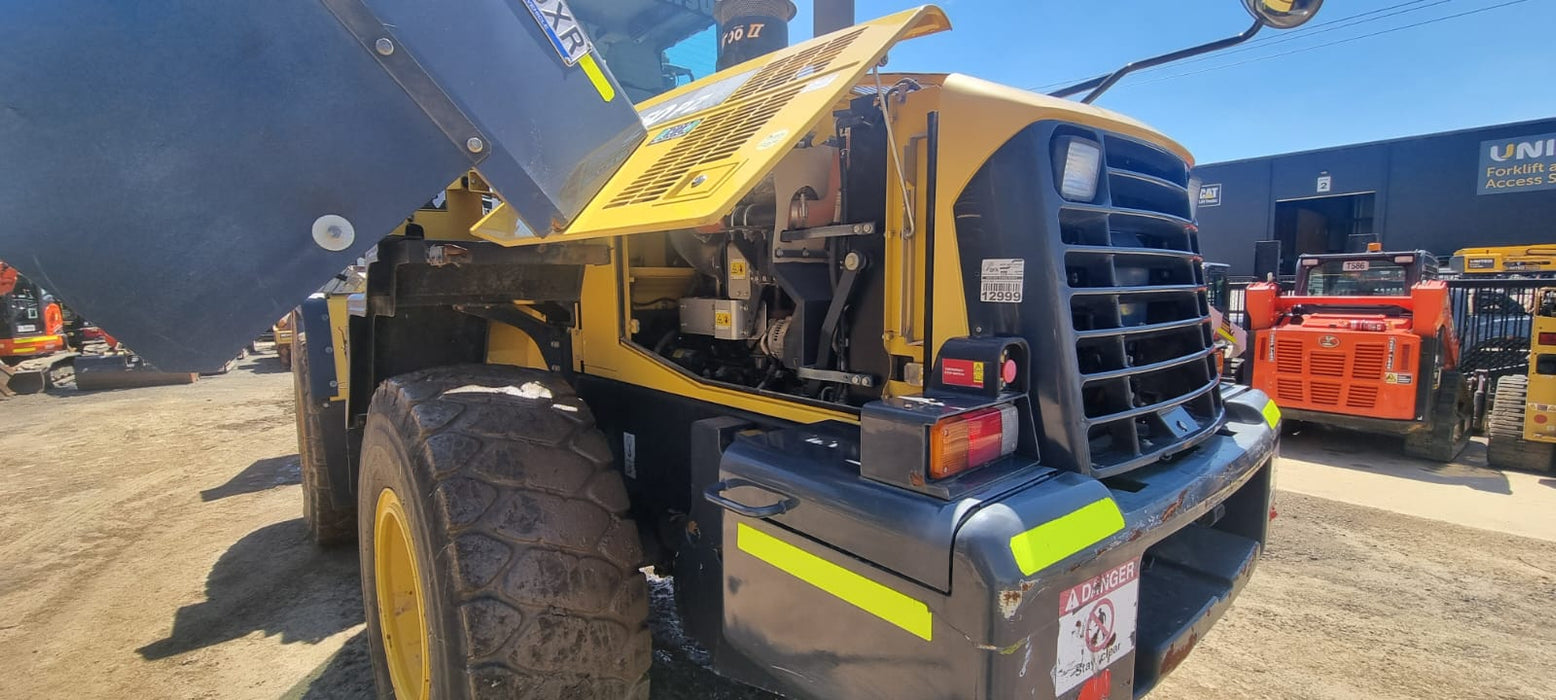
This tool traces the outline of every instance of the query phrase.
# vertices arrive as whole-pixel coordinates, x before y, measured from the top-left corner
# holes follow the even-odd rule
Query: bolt
[[[326,346],[324,350],[326,354],[332,354],[333,352],[333,347],[331,346]]]
[[[395,46],[391,40],[387,38],[378,38],[375,43],[375,49],[377,53],[383,56],[389,56],[394,52]]]
[[[334,380],[329,381],[329,386],[332,388],[338,388],[338,382]]]
[[[469,137],[466,142],[466,146],[469,151],[473,153],[481,153],[485,148],[484,141],[478,137]]]

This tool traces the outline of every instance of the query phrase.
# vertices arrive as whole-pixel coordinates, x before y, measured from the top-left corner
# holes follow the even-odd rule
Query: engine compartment
[[[902,379],[905,362],[889,357],[883,344],[886,193],[890,168],[883,114],[873,92],[856,97],[791,151],[716,225],[634,237],[628,255],[631,341],[702,380],[854,407],[879,397],[888,379]],[[887,92],[916,90],[917,84],[903,80]]]

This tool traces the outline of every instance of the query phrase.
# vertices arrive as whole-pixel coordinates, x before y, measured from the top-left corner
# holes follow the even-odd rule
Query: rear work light
[[[942,479],[988,463],[1015,451],[1019,435],[1018,412],[1014,405],[1007,405],[985,408],[936,422],[931,431],[929,471],[931,479]]]
[[[1540,332],[1538,335],[1538,344],[1543,345],[1556,345],[1556,332]]]
[[[1386,322],[1377,320],[1361,320],[1352,322],[1351,326],[1353,329],[1362,331],[1379,332],[1386,331],[1388,327]]]

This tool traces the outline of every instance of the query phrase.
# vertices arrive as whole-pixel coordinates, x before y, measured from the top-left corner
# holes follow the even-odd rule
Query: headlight
[[[1058,155],[1062,156],[1063,167],[1060,173],[1060,194],[1069,201],[1090,202],[1096,199],[1101,163],[1101,154],[1100,147],[1097,143],[1069,136],[1061,141]]]

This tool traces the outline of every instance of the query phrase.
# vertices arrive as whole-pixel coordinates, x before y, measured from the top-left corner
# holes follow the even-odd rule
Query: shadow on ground
[[[294,454],[257,460],[222,485],[201,491],[201,500],[207,502],[241,494],[252,493],[282,486],[301,484],[299,455]]]
[[[366,636],[367,632],[363,630],[354,635],[330,660],[281,696],[282,700],[324,700],[366,698],[375,698],[374,681]]]
[[[279,358],[273,354],[267,354],[256,357],[252,355],[250,362],[240,368],[256,374],[290,373],[290,368],[282,366]]]
[[[136,650],[145,659],[160,659],[239,638],[257,631],[267,636],[280,635],[282,643],[315,643],[363,622],[363,614],[356,548],[321,550],[312,543],[301,518],[265,526],[238,540],[218,559],[207,578],[205,601],[178,609],[170,635]]]
[[[1380,435],[1374,435],[1317,425],[1290,423],[1284,432],[1281,456],[1337,467],[1382,474],[1431,483],[1460,486],[1482,492],[1505,495],[1511,494],[1512,490],[1506,475],[1487,466],[1484,442],[1472,440],[1452,463],[1432,463],[1404,456],[1402,438]]]

